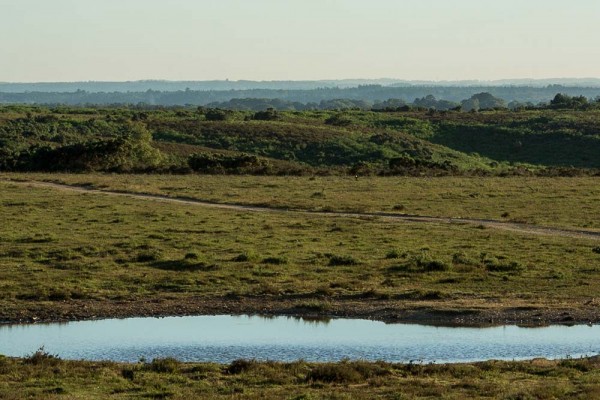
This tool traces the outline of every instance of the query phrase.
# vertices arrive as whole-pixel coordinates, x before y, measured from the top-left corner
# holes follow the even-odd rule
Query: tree
[[[462,105],[463,110],[468,111],[490,110],[497,109],[503,109],[507,108],[506,102],[503,99],[495,97],[491,94],[487,92],[483,92],[474,95],[469,99],[463,100]]]

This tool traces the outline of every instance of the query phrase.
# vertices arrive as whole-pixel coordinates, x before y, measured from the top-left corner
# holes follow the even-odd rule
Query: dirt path
[[[177,198],[159,195],[102,190],[56,183],[35,181],[23,181],[5,180],[5,182],[35,187],[49,188],[84,193],[91,193],[156,201],[179,204],[191,205],[221,209],[254,212],[285,213],[290,213],[319,216],[356,218],[375,217],[384,219],[392,222],[397,221],[402,221],[422,223],[469,224],[526,234],[586,239],[600,241],[600,231],[595,231],[576,229],[563,229],[518,223],[514,223],[485,219],[441,217],[387,213],[381,212],[366,212],[362,213],[352,212],[327,212],[300,210],[294,209],[293,210],[235,204],[227,204],[203,201],[193,199]]]

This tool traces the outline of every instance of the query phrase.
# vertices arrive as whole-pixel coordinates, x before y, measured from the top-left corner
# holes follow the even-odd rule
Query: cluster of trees
[[[0,168],[6,170],[37,171],[101,171],[124,172],[138,172],[156,169],[163,162],[163,156],[159,150],[152,146],[152,135],[142,123],[127,123],[125,131],[117,137],[85,139],[80,137],[77,142],[60,145],[50,145],[46,143],[38,143],[18,151],[10,151],[10,146],[0,146]],[[4,144],[9,141],[4,137]]]
[[[548,108],[555,109],[570,109],[574,110],[596,108],[600,108],[600,97],[596,98],[595,102],[591,103],[586,97],[582,96],[576,96],[572,97],[566,94],[558,93],[550,103]]]

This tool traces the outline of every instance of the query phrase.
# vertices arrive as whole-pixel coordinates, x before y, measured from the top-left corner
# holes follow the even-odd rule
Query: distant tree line
[[[542,102],[548,103],[557,92],[570,96],[583,96],[588,99],[596,99],[600,94],[600,87],[585,87],[550,85],[544,87],[528,86],[434,86],[430,85],[386,86],[373,84],[354,87],[329,87],[305,89],[255,89],[233,90],[186,90],[165,91],[148,89],[143,91],[95,91],[77,90],[69,92],[28,91],[24,92],[0,92],[0,103],[11,104],[76,105],[119,105],[204,106],[215,107],[219,104],[230,102],[229,108],[241,110],[247,109],[257,111],[272,107],[281,110],[332,109],[344,108],[340,102],[355,102],[351,107],[364,109],[369,108],[393,99],[416,99],[412,103],[416,106],[441,110],[453,108],[464,100],[481,93],[487,93],[508,103],[513,102],[525,105],[530,104],[537,105]],[[261,99],[264,103],[261,107],[253,106],[248,109],[248,105],[238,99]]]
[[[392,98],[383,101],[371,102],[363,100],[341,99],[324,100],[319,103],[308,103],[290,102],[279,99],[256,99],[252,98],[236,99],[225,102],[210,103],[209,107],[226,110],[251,111],[277,110],[282,111],[347,110],[353,110],[389,112],[418,110],[455,111],[472,111],[509,109],[513,110],[534,109],[564,109],[577,110],[600,109],[600,97],[590,100],[583,96],[570,96],[566,94],[558,93],[549,103],[545,102],[534,104],[530,102],[525,103],[514,101],[508,103],[504,100],[486,92],[476,94],[459,102],[438,99],[432,95],[428,95],[421,98],[417,98],[411,103],[402,99]]]

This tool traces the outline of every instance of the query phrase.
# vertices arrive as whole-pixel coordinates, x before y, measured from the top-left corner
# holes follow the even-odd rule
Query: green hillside
[[[259,174],[292,174],[335,173],[397,175],[431,174],[444,175],[471,173],[496,174],[516,172],[547,173],[547,169],[591,170],[600,168],[600,111],[567,111],[551,110],[463,112],[454,111],[442,112],[427,111],[389,112],[356,111],[248,112],[185,108],[138,109],[124,108],[53,108],[18,106],[0,107],[0,169],[20,171],[69,171],[254,173]]]

